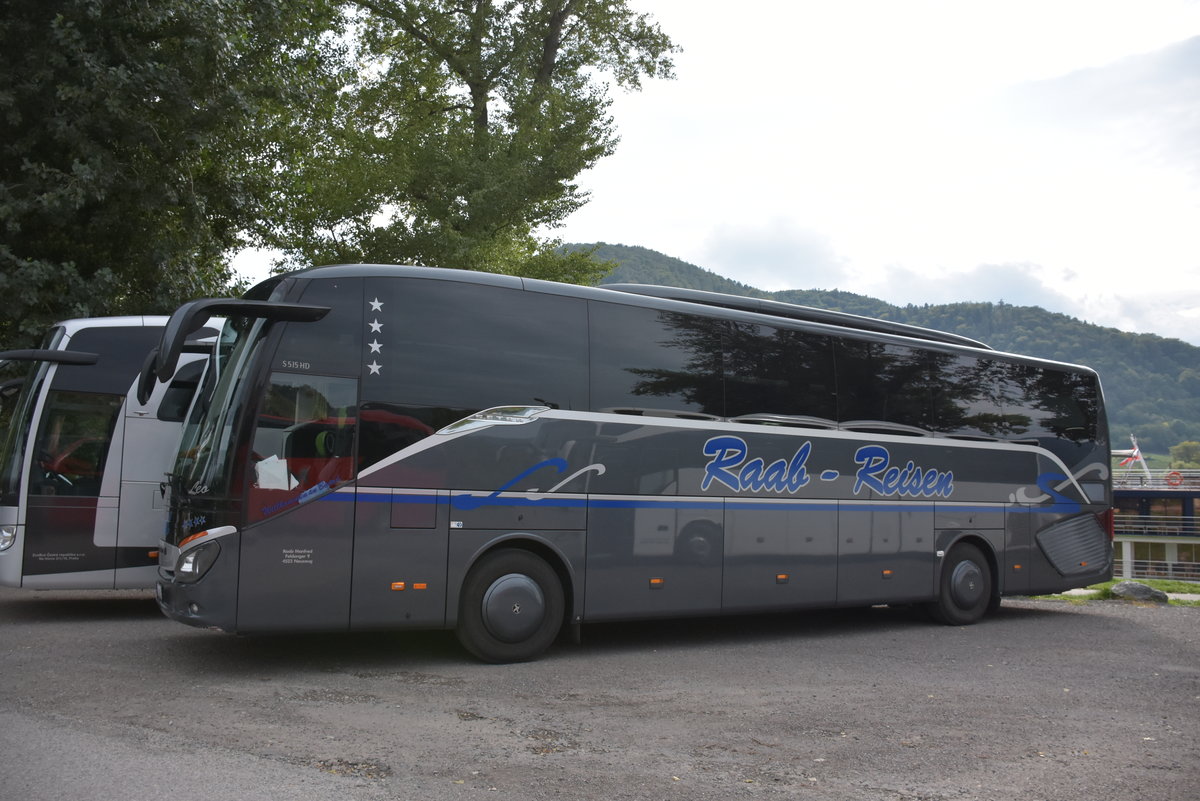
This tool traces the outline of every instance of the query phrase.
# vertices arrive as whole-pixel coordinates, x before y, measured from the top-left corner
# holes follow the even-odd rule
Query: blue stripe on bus
[[[851,500],[793,500],[737,498],[715,498],[711,500],[672,500],[593,497],[589,498],[523,497],[505,497],[486,495],[434,495],[334,492],[319,499],[325,501],[408,504],[426,505],[444,503],[466,512],[485,507],[528,507],[561,508],[703,510],[742,509],[757,511],[848,511],[891,512],[935,510],[946,512],[983,514],[1008,512],[1019,513],[1079,513],[1081,504],[1070,501],[1061,501],[1046,505],[995,504],[991,506],[942,502],[932,503],[915,503]],[[456,499],[471,499],[466,508],[457,507]]]

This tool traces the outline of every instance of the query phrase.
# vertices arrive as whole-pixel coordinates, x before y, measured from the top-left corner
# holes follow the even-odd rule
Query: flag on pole
[[[1139,448],[1135,445],[1130,455],[1129,455],[1118,464],[1121,466],[1126,466],[1141,461],[1142,459]]]

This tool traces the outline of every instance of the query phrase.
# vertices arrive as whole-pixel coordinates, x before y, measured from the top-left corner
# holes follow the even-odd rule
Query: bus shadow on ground
[[[759,644],[794,638],[821,638],[888,628],[931,625],[928,618],[920,609],[874,607],[868,608],[815,610],[661,620],[640,620],[592,624],[583,628],[582,643],[587,647],[601,650],[656,647],[687,647],[720,643]]]
[[[399,670],[426,670],[474,661],[459,645],[451,631],[407,631],[272,633],[232,635],[227,633],[206,631],[180,626],[161,645],[171,659],[185,669],[198,675],[218,673],[267,678],[284,671],[320,673],[341,672],[364,676]]]
[[[0,618],[7,622],[33,623],[44,624],[152,619],[163,619],[152,592],[147,590],[129,591],[100,591],[90,590],[68,591],[18,590],[0,597]]]
[[[221,672],[268,677],[287,669],[319,673],[340,672],[363,677],[465,666],[483,666],[462,648],[451,631],[389,631],[338,633],[292,633],[233,635],[181,627],[162,643],[176,662],[199,674]],[[685,652],[712,647],[758,647],[790,641],[809,646],[834,639],[928,632],[931,638],[950,628],[932,621],[920,607],[880,607],[672,619],[653,619],[589,624],[583,627],[578,646],[568,631],[536,661],[564,663],[574,659],[619,656],[640,652]],[[1053,618],[1062,611],[1049,606],[1034,608],[1005,607],[976,626]]]
[[[936,631],[947,627],[933,621],[922,608],[915,606],[876,606],[841,609],[825,609],[668,620],[649,620],[591,624],[582,630],[582,645],[592,652],[620,652],[652,648],[685,650],[716,645],[760,646],[787,640],[795,640],[809,645],[829,639],[924,630]],[[986,620],[977,625],[988,625]],[[1004,609],[998,615],[1008,614]]]

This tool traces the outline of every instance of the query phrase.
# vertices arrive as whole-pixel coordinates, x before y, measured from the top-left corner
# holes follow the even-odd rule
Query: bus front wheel
[[[531,552],[517,549],[504,549],[486,555],[470,570],[463,584],[456,635],[464,648],[481,660],[493,663],[521,662],[536,658],[554,641],[561,627],[564,614],[564,593],[558,575],[546,561]]]
[[[949,625],[968,625],[976,622],[983,617],[992,600],[992,576],[988,561],[977,546],[967,543],[960,543],[950,549],[943,565],[938,599],[928,605],[929,612],[936,620]]]

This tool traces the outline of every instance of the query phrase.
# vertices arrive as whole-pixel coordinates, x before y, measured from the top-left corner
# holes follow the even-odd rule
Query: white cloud
[[[1060,310],[1073,304],[1069,296],[1055,288],[1042,268],[1033,264],[978,265],[970,270],[937,276],[926,275],[910,269],[900,268],[890,273],[884,282],[878,285],[878,295],[900,305],[911,304],[917,305],[951,303],[970,301],[1004,302],[1012,305],[1033,306]]]
[[[800,282],[811,287],[833,288],[845,282],[844,263],[824,236],[818,233],[800,229],[787,219],[777,218],[762,225],[742,226],[721,225],[701,245],[701,264],[720,265],[724,269],[710,268],[758,288],[771,291],[793,288]]]
[[[604,241],[643,245],[762,288],[839,288],[899,303],[986,300],[1039,305],[1102,324],[1200,341],[1200,219],[1200,3],[1183,0],[1064,0],[1060,2],[886,2],[818,3],[760,0],[731,9],[728,3],[645,0],[641,3],[684,48],[674,82],[650,82],[642,93],[618,96],[613,109],[623,143],[583,179],[594,199],[556,233],[569,241]]]

